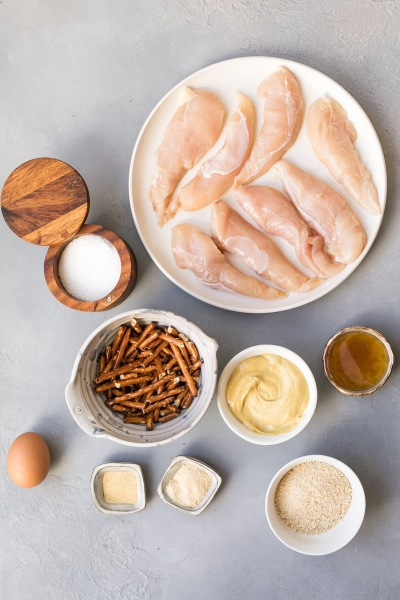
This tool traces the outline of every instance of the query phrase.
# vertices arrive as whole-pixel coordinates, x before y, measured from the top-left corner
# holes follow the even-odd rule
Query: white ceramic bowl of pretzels
[[[213,397],[217,379],[217,342],[203,333],[200,328],[182,317],[161,310],[137,309],[115,316],[101,325],[87,338],[79,352],[74,364],[70,381],[66,388],[66,402],[75,421],[89,435],[109,438],[126,445],[142,447],[160,445],[174,440],[191,430],[204,415]]]

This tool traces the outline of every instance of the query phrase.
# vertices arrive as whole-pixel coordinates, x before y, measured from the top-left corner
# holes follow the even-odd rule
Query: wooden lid
[[[30,243],[43,246],[54,246],[65,242],[78,232],[86,220],[89,209],[89,193],[84,181],[77,171],[67,164],[59,160],[48,158],[37,158],[24,163],[12,172],[5,182],[1,196],[1,208],[3,216],[7,224],[14,233],[24,240]]]

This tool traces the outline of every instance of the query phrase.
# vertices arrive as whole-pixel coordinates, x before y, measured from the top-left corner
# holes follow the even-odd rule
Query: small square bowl
[[[172,461],[165,472],[158,486],[157,491],[160,497],[164,502],[185,513],[196,516],[203,512],[204,510],[210,503],[220,486],[222,481],[218,473],[202,462],[194,458],[183,456],[177,456]],[[200,468],[211,476],[212,482],[208,492],[198,505],[192,508],[184,508],[174,503],[166,494],[165,489],[169,482],[178,470],[183,464],[192,464]]]
[[[130,514],[138,512],[144,509],[146,504],[145,484],[141,467],[137,464],[129,463],[105,463],[96,467],[93,471],[91,479],[91,491],[93,502],[98,511],[105,514]],[[103,490],[103,477],[105,473],[111,471],[127,472],[135,474],[137,487],[138,495],[138,500],[135,505],[129,504],[109,503],[105,500]]]

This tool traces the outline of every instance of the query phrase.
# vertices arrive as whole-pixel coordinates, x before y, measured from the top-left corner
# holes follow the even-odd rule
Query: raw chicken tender
[[[358,153],[353,144],[357,138],[357,133],[352,122],[348,120],[348,114],[337,101],[320,98],[313,103],[308,111],[307,122],[307,130],[310,142],[316,156],[325,166],[336,181],[341,184],[355,201],[371,214],[378,216],[381,212],[377,191],[372,181],[370,174],[362,162]]]
[[[303,116],[303,101],[301,97],[298,83],[294,75],[286,67],[281,67],[260,84],[257,91],[258,97],[265,97],[264,114],[264,122],[252,148],[250,155],[241,171],[235,180],[235,188],[249,183],[265,173],[275,164],[294,143],[301,127]]]
[[[274,282],[285,290],[297,292],[306,292],[314,288],[321,283],[321,279],[317,278],[310,279],[288,261],[273,241],[246,221],[233,209],[223,201],[214,203],[211,209],[211,226],[212,238],[218,247],[238,256],[246,265],[260,275]]]
[[[177,185],[182,178],[201,158],[215,143],[221,133],[225,110],[219,99],[214,93],[203,90],[194,90],[187,87],[183,89],[184,103],[179,107],[165,131],[162,142],[157,152],[157,161],[154,175],[150,186],[149,195],[160,226],[164,225],[167,219],[166,212],[173,193]]]
[[[250,215],[257,224],[261,228],[267,233],[281,237],[294,247],[299,262],[322,278],[326,278],[336,274],[344,268],[343,264],[332,263],[330,259],[323,249],[324,241],[321,236],[312,233],[291,202],[278,190],[265,186],[245,186],[238,189],[236,194],[239,205]]]
[[[241,93],[236,93],[239,104],[229,123],[224,144],[215,156],[204,162],[194,178],[181,189],[180,195],[171,202],[168,212],[174,215],[179,206],[186,211],[194,211],[202,208],[220,198],[232,185],[235,177],[239,172],[248,156],[253,142],[254,122],[254,108],[252,102]]]
[[[343,197],[322,181],[301,170],[290,163],[282,160],[275,166],[275,173],[282,183],[284,189],[300,213],[310,226],[323,238],[329,254],[338,262],[348,264],[356,260],[361,253],[366,243],[366,236],[358,219],[350,209]]]
[[[211,239],[194,226],[187,224],[181,224],[172,228],[172,250],[176,264],[178,268],[191,270],[202,282],[213,287],[221,287],[240,294],[262,299],[281,298],[287,296],[286,293],[271,287],[250,276],[246,275],[228,263],[224,255],[220,252]]]

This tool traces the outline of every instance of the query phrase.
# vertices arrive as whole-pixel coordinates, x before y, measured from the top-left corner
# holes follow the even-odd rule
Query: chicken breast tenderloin
[[[359,220],[351,210],[343,197],[332,189],[324,182],[303,171],[289,162],[282,160],[275,167],[275,173],[282,183],[284,190],[305,220],[324,240],[328,252],[333,259],[341,263],[349,264],[358,258],[366,244],[366,236]]]
[[[286,293],[262,283],[255,278],[244,274],[228,263],[225,257],[218,249],[212,240],[197,228],[189,224],[180,224],[172,228],[172,250],[176,265],[181,269],[189,269],[204,283],[213,287],[221,287],[234,292],[256,298],[266,299],[287,297]]]
[[[241,171],[235,180],[235,188],[248,184],[268,171],[284,154],[294,143],[301,127],[303,116],[303,102],[298,83],[294,75],[282,66],[259,85],[257,92],[258,97],[265,97],[264,112],[264,120],[259,133],[251,150],[250,155]]]
[[[232,185],[235,177],[239,172],[249,155],[253,141],[254,125],[254,105],[245,95],[237,92],[238,105],[229,122],[224,144],[217,154],[203,163],[194,178],[182,188],[179,195],[171,202],[167,214],[173,216],[179,207],[186,211],[196,211],[219,199]]]
[[[357,133],[352,122],[348,120],[348,114],[337,101],[319,97],[310,107],[307,118],[307,131],[310,142],[316,156],[325,166],[336,181],[343,186],[353,199],[372,215],[379,215],[381,211],[377,191],[372,181],[370,174],[362,162],[360,156],[354,146],[357,137]]]
[[[224,202],[220,201],[213,204],[211,211],[211,226],[212,238],[218,248],[223,249],[237,256],[250,268],[260,275],[270,280],[284,289],[289,291],[300,292],[306,292],[314,288],[323,281],[317,277],[310,279],[287,260],[275,243],[268,237],[242,218],[237,212]]]
[[[309,227],[299,214],[289,199],[276,189],[265,186],[247,186],[238,188],[236,195],[239,205],[249,214],[259,227],[267,233],[281,237],[295,248],[296,255],[301,265],[310,270],[320,277],[325,278],[335,275],[345,268],[343,264],[333,263],[323,249],[324,241],[321,236],[310,231]]]
[[[163,139],[157,153],[157,160],[154,175],[150,186],[149,195],[160,226],[164,225],[167,219],[167,209],[173,193],[177,185],[182,178],[201,158],[214,144],[220,135],[225,114],[225,110],[219,98],[212,92],[204,90],[194,90],[187,87],[182,90],[183,98],[183,103],[177,110],[164,133]]]

